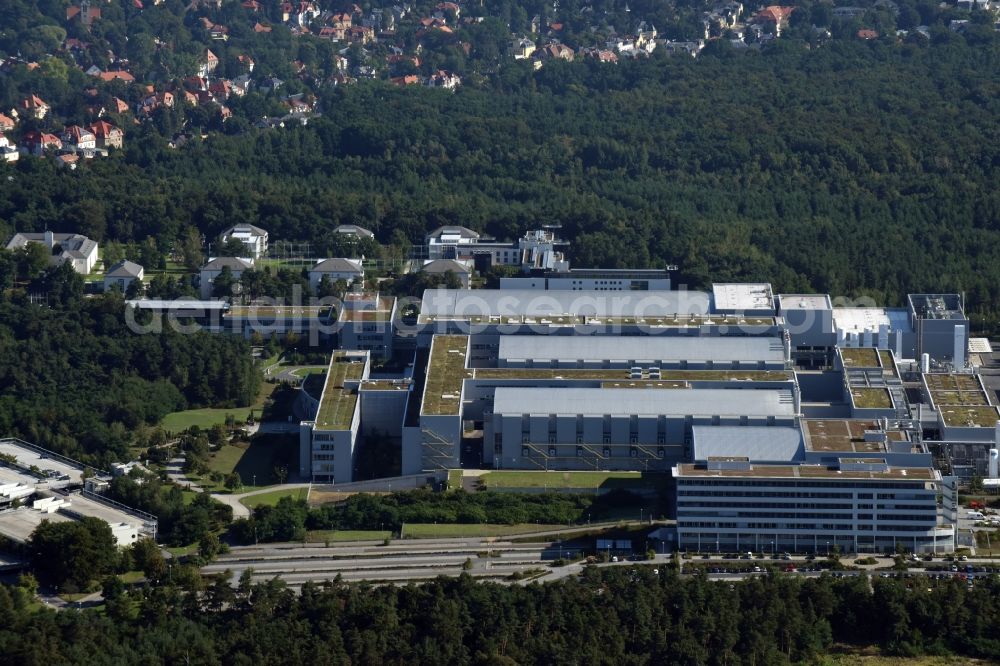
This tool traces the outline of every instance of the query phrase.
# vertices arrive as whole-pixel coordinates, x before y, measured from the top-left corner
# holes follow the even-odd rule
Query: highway
[[[464,572],[476,578],[523,584],[532,581],[555,581],[580,574],[587,565],[584,560],[553,569],[551,562],[574,551],[556,540],[537,543],[517,543],[501,538],[405,539],[407,540],[349,542],[325,544],[264,544],[238,547],[201,569],[207,575],[229,572],[234,583],[250,568],[255,583],[278,577],[295,589],[308,581],[320,583],[340,576],[344,581],[395,584],[432,579],[438,576],[457,576]],[[706,574],[710,580],[729,581],[767,574],[763,571],[725,571],[737,567],[770,564],[781,570],[793,564],[797,569],[789,574],[815,578],[822,573],[813,569],[818,563],[797,555],[790,560],[756,560],[752,563],[738,561],[685,559],[685,575],[689,575],[692,564],[710,569]],[[887,571],[893,559],[880,557],[875,565],[861,566],[859,570],[831,572],[835,576],[869,575],[875,577],[926,576],[942,580],[956,576],[978,579],[987,575],[985,571],[965,572],[966,565],[981,567],[990,561],[974,559],[953,565],[959,571],[951,571],[952,563],[938,560],[925,564],[942,570],[930,571],[916,567],[904,572]],[[655,560],[609,562],[595,565],[601,567],[646,565],[663,571],[677,564],[670,555],[657,555]]]

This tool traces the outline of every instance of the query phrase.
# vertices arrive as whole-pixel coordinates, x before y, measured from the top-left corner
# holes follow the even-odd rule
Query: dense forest
[[[553,63],[536,72],[523,63],[507,63],[494,84],[448,91],[394,88],[376,81],[322,91],[324,115],[307,126],[210,138],[175,150],[167,147],[167,136],[149,122],[131,130],[124,152],[67,174],[47,160],[24,159],[0,173],[0,225],[7,231],[49,228],[84,232],[102,241],[152,241],[165,253],[196,229],[210,238],[237,220],[266,227],[274,240],[309,240],[320,255],[333,246],[332,228],[346,221],[374,229],[380,241],[405,247],[439,224],[458,223],[506,238],[542,224],[561,224],[575,266],[650,266],[678,263],[685,281],[697,287],[711,280],[769,279],[781,291],[814,290],[894,304],[909,290],[967,291],[970,311],[995,322],[1000,249],[996,236],[1000,194],[994,186],[998,153],[1000,39],[942,30],[897,42],[833,41],[819,49],[791,39],[752,53],[732,53],[722,44],[696,59],[659,57],[607,67],[591,63]]]
[[[521,523],[568,524],[619,518],[625,510],[645,506],[641,497],[621,489],[599,496],[576,495],[555,493],[523,494],[484,491],[471,493],[460,490],[446,493],[418,490],[381,495],[353,494],[343,501],[310,509],[305,500],[282,498],[274,506],[258,505],[249,518],[235,520],[230,533],[237,542],[245,543],[302,540],[307,530],[387,530],[398,532],[405,523],[477,524],[516,524]]]
[[[49,308],[27,303],[0,300],[0,434],[18,437],[105,469],[111,461],[128,459],[128,446],[134,443],[138,429],[158,423],[165,414],[180,409],[217,404],[248,405],[256,398],[260,378],[246,343],[238,338],[201,333],[185,336],[166,326],[161,333],[135,334],[126,327],[124,299],[113,294],[96,298],[70,298]],[[69,270],[68,279],[80,279]]]
[[[587,569],[581,579],[542,585],[476,584],[469,576],[404,587],[306,583],[298,596],[277,580],[253,586],[246,577],[235,590],[220,578],[204,586],[198,578],[187,576],[183,588],[199,591],[199,595],[185,594],[178,583],[127,591],[109,589],[108,612],[29,612],[21,588],[0,587],[0,652],[8,662],[26,666],[64,663],[153,664],[453,664],[715,664],[731,666],[811,661],[837,644],[881,647],[885,653],[902,656],[957,654],[994,660],[1000,658],[998,638],[1000,583],[994,580],[969,589],[957,579],[927,587],[893,579],[765,577],[729,584],[712,583],[700,577],[680,579],[667,570],[618,568]]]

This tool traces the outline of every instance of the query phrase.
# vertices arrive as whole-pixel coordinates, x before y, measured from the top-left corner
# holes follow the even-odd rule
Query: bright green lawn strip
[[[261,505],[274,506],[282,497],[291,497],[295,499],[306,499],[308,492],[308,488],[296,488],[294,489],[280,490],[254,495],[241,499],[240,502],[249,508],[252,508]]]
[[[498,471],[484,474],[478,478],[488,488],[598,488],[610,481],[614,485],[621,485],[624,481],[636,483],[644,482],[649,485],[655,482],[648,475],[644,476],[639,472],[592,472]]]
[[[342,530],[317,530],[307,532],[306,541],[313,543],[356,541],[367,541],[382,540],[392,538],[392,532],[388,531]]]
[[[555,530],[565,528],[565,525],[532,524],[497,525],[475,524],[416,524],[406,523],[403,528],[403,536],[410,538],[440,538],[465,537],[503,536]]]

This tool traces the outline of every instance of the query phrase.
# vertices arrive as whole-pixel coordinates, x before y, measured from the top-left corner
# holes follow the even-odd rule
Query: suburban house
[[[247,256],[255,258],[259,258],[265,254],[268,248],[268,232],[251,224],[240,223],[224,231],[219,237],[221,242],[225,243],[234,238],[243,242],[247,249]]]
[[[234,280],[239,280],[244,272],[253,267],[253,260],[233,257],[211,258],[200,270],[200,294],[203,299],[208,299],[212,297],[215,279],[228,267]]]
[[[49,231],[44,232],[23,232],[15,234],[6,245],[6,250],[14,250],[22,248],[31,243],[37,243],[45,245],[50,251],[50,262],[55,266],[69,261],[74,269],[81,274],[89,274],[97,262],[98,254],[98,243],[80,234],[64,233],[56,233]]]
[[[334,283],[338,280],[344,280],[349,286],[356,280],[363,280],[364,272],[361,259],[332,258],[319,261],[309,270],[309,280],[311,289],[316,292],[322,279],[326,277],[330,283]]]
[[[46,150],[61,150],[63,145],[61,140],[56,135],[32,130],[25,133],[22,137],[22,151],[28,154],[39,156],[43,156]]]
[[[470,288],[471,276],[472,271],[470,267],[471,261],[460,261],[452,259],[436,259],[426,261],[421,268],[421,272],[432,275],[439,276],[444,276],[450,272],[457,278],[460,283],[462,288]]]
[[[142,281],[144,276],[144,270],[142,266],[133,262],[124,259],[113,266],[105,273],[104,282],[104,292],[110,291],[113,288],[118,287],[124,294],[135,280]]]
[[[50,109],[49,105],[35,95],[30,95],[22,100],[18,105],[17,109],[19,113],[24,113],[33,118],[41,120],[49,113]]]
[[[204,60],[199,64],[198,73],[199,76],[205,77],[214,72],[219,63],[218,57],[210,50],[206,50],[206,55]]]
[[[94,134],[88,130],[78,125],[74,125],[65,128],[61,138],[65,146],[71,149],[78,150],[94,150],[96,147],[96,138]]]
[[[16,125],[16,121],[12,118],[4,114],[0,113],[0,132],[10,131],[14,129]]]
[[[117,127],[103,120],[99,120],[88,127],[88,129],[95,137],[97,147],[108,149],[109,148],[117,148],[119,149],[123,147],[123,131]]]
[[[461,84],[461,79],[458,75],[445,70],[437,70],[426,79],[425,84],[429,87],[434,87],[448,89],[454,89]]]
[[[511,47],[512,54],[515,60],[525,59],[529,58],[533,54],[537,47],[533,41],[527,38],[521,38],[513,40]]]
[[[11,144],[8,138],[0,132],[0,160],[7,162],[11,162],[15,161],[19,158],[19,154],[16,145]]]
[[[766,7],[758,12],[750,19],[749,23],[755,24],[771,28],[775,36],[780,36],[781,30],[787,27],[791,14],[795,11],[796,7],[792,6],[779,6],[773,5]]]

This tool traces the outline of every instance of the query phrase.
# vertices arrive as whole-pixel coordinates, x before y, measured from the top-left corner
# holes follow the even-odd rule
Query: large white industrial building
[[[511,290],[438,289],[426,291],[419,314],[405,323],[386,305],[393,340],[364,352],[337,352],[321,390],[314,382],[313,418],[301,425],[302,474],[318,482],[352,481],[354,461],[369,432],[399,440],[403,474],[435,473],[459,467],[542,470],[641,470],[669,474],[675,491],[678,543],[683,548],[879,551],[897,549],[946,552],[954,549],[957,514],[956,476],[934,466],[956,454],[984,462],[1000,443],[1000,411],[969,359],[969,323],[955,295],[912,295],[904,308],[836,307],[828,295],[774,294],[768,284],[717,284],[710,292],[631,288],[560,289],[526,278],[510,281]],[[396,381],[371,379],[369,356],[390,347],[416,349],[411,371]]]

